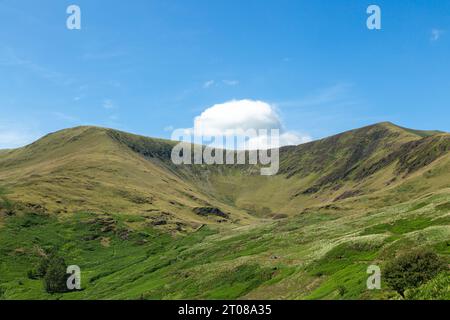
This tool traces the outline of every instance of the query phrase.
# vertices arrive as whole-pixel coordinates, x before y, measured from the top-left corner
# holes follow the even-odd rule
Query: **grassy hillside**
[[[0,157],[0,185],[9,192],[8,198],[16,203],[19,211],[27,210],[64,215],[80,212],[139,214],[146,217],[149,224],[174,232],[186,230],[194,230],[206,223],[250,223],[252,219],[248,214],[202,194],[195,185],[182,178],[161,162],[163,158],[169,163],[171,149],[173,142],[144,138],[106,129],[91,127],[80,127],[73,129],[65,130],[51,134],[26,147],[12,151]],[[226,219],[212,215],[206,217],[195,213],[195,208],[218,208],[230,216]],[[139,146],[145,146],[154,153],[139,153]]]
[[[449,178],[450,172],[449,168],[450,134],[422,132],[407,130],[388,123],[381,123],[299,146],[282,148],[280,155],[281,165],[279,175],[272,177],[252,176],[236,174],[230,175],[217,175],[211,178],[210,188],[235,205],[262,216],[285,215],[294,215],[313,208],[327,206],[338,206],[342,203],[352,203],[351,208],[363,209],[368,206],[366,199],[370,198],[370,206],[384,206],[387,201],[405,201],[421,195],[450,187]],[[395,195],[402,198],[390,200]]]
[[[440,132],[405,129],[389,123],[382,123],[299,146],[282,148],[280,173],[272,177],[263,177],[252,166],[174,166],[169,159],[173,142],[143,137],[103,128],[80,127],[51,134],[26,147],[0,154],[0,299],[356,299],[401,299],[399,295],[389,288],[382,277],[382,290],[369,291],[366,287],[367,267],[375,263],[382,268],[395,257],[414,248],[427,248],[450,263],[450,135]],[[83,291],[51,295],[45,291],[42,279],[32,276],[33,272],[52,252],[63,257],[67,263],[81,266]],[[445,298],[448,293],[448,274],[444,273],[419,288],[408,291],[406,297],[414,299]]]
[[[367,267],[372,264],[382,265],[395,255],[418,247],[429,247],[450,260],[450,219],[448,211],[450,199],[449,193],[433,196],[384,209],[350,214],[344,211],[323,210],[303,214],[290,219],[228,230],[205,227],[193,233],[173,238],[150,227],[133,228],[134,223],[143,219],[139,216],[78,214],[60,219],[56,217],[30,214],[10,218],[0,233],[2,262],[0,268],[3,297],[9,299],[173,299],[177,298],[240,299],[260,298],[269,299],[370,299],[399,297],[384,285],[382,291],[368,291],[365,285]],[[48,250],[57,250],[69,264],[78,264],[82,270],[83,291],[51,295],[44,292],[41,279],[28,279],[27,274]]]

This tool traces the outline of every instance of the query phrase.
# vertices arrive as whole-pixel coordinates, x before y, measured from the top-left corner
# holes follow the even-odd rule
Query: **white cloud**
[[[222,81],[225,85],[230,86],[235,86],[239,84],[239,81],[237,80],[224,80]]]
[[[120,88],[122,85],[123,84],[119,81],[113,80],[109,81],[108,80],[107,84],[115,88]]]
[[[440,39],[444,32],[444,30],[434,29],[432,29],[431,34],[431,41],[436,41]]]
[[[116,106],[112,100],[110,99],[105,99],[104,101],[103,99],[103,103],[102,105],[104,109],[109,109],[107,110],[114,109],[116,108]]]
[[[52,116],[53,115],[59,119],[65,121],[75,123],[79,122],[79,119],[76,117],[60,112],[52,112]]]
[[[352,96],[350,92],[353,86],[352,84],[344,83],[338,83],[338,84],[319,90],[313,94],[297,100],[283,101],[277,103],[278,106],[285,107],[308,108],[315,108],[327,106],[346,105],[350,105],[354,104]]]
[[[51,70],[44,66],[22,57],[16,53],[15,49],[9,46],[4,46],[4,45],[0,47],[0,66],[12,67],[17,68],[28,71],[34,73],[43,78],[54,82],[60,85],[69,85],[73,83],[73,79],[68,78],[62,73]]]
[[[115,114],[113,114],[109,116],[108,119],[110,121],[114,122],[119,120],[120,119],[119,115]]]
[[[226,130],[234,130],[239,129],[243,130],[252,129],[275,129],[281,127],[281,121],[272,106],[262,101],[246,100],[233,100],[221,104],[217,104],[207,109],[194,119],[194,129],[203,131],[206,135],[224,134]]]
[[[5,149],[21,147],[26,145],[36,140],[38,136],[31,133],[15,129],[5,129],[0,127],[0,149]]]
[[[228,80],[227,79],[220,81],[210,80],[206,81],[203,85],[203,88],[206,89],[216,86],[216,87],[221,85],[230,86],[235,86],[239,85],[240,82],[237,80]]]
[[[122,51],[105,51],[101,52],[91,52],[85,53],[82,57],[83,59],[88,60],[101,60],[112,59],[122,57],[126,55],[126,53]]]
[[[213,80],[208,80],[210,81],[206,81],[203,85],[203,88],[207,89],[208,88],[209,88],[214,85],[215,81]]]
[[[240,131],[255,130],[259,133],[258,137],[249,140],[249,148],[254,149],[256,145],[260,148],[269,148],[271,145],[270,138],[266,135],[261,135],[261,130],[266,130],[269,135],[271,129],[278,129],[280,133],[280,146],[291,145],[296,145],[310,141],[310,137],[306,135],[301,135],[292,131],[286,131],[282,124],[281,118],[276,111],[274,106],[262,101],[250,100],[234,100],[219,104],[214,105],[207,109],[194,119],[194,127],[187,130],[192,134],[204,136],[229,136],[231,131],[235,132]],[[244,146],[237,146],[238,150]]]

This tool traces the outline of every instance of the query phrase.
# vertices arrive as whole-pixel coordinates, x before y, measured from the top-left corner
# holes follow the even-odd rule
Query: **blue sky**
[[[343,0],[286,1],[232,0],[111,1],[101,0],[0,0],[0,148],[22,145],[46,133],[60,129],[85,124],[105,126],[156,137],[170,137],[171,128],[191,128],[195,118],[213,105],[244,99],[264,101],[274,107],[285,129],[315,139],[376,122],[389,121],[411,128],[450,130],[450,1],[434,0],[383,1]],[[382,12],[382,31],[369,31],[366,26],[366,9],[371,4],[380,5]],[[79,5],[82,12],[82,30],[66,29],[66,8],[71,4]]]

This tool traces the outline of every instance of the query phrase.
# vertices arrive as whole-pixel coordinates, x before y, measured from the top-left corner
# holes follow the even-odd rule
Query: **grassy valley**
[[[303,145],[281,148],[280,153],[280,172],[276,176],[264,177],[252,166],[174,166],[169,159],[174,142],[143,137],[104,128],[80,127],[53,133],[24,148],[0,152],[0,299],[403,299],[382,279],[382,290],[366,290],[367,266],[379,265],[382,269],[396,257],[417,248],[429,249],[449,264],[450,257],[450,135],[442,132],[405,129],[389,123],[381,123]],[[64,258],[67,264],[80,266],[82,271],[82,291],[47,294],[41,278],[33,276],[33,270],[52,253]],[[450,299],[448,270],[442,270],[435,278],[407,292],[406,299]]]

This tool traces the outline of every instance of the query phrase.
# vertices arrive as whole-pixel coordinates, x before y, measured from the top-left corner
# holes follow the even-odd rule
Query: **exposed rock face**
[[[198,208],[193,209],[193,210],[195,213],[201,216],[208,216],[212,215],[213,216],[218,216],[227,219],[229,218],[229,214],[225,213],[219,209],[214,207],[200,207]]]

